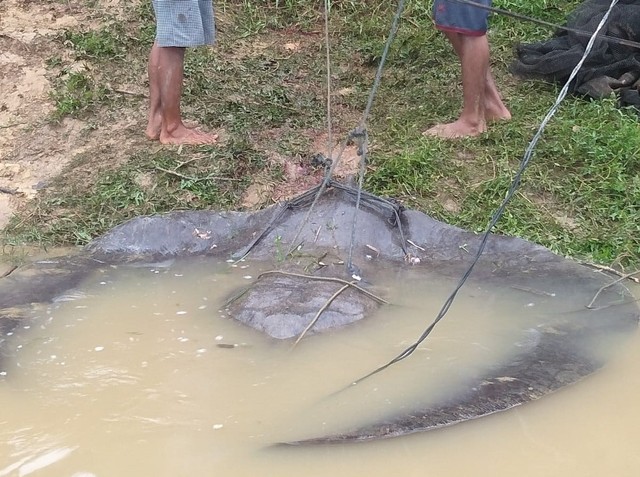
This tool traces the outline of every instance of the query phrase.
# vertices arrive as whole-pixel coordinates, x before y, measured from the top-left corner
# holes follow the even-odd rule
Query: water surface
[[[542,315],[547,321],[557,307],[556,297],[536,295],[518,290],[498,290],[473,281],[464,289],[448,315],[415,355],[385,372],[332,397],[328,397],[399,353],[431,322],[453,284],[423,271],[398,276],[393,270],[376,278],[377,289],[395,304],[367,319],[339,331],[307,337],[293,350],[290,342],[275,341],[228,318],[221,304],[231,294],[253,281],[265,265],[213,263],[192,260],[153,267],[113,267],[103,270],[47,308],[34,309],[32,320],[15,330],[9,341],[10,356],[0,374],[0,476],[118,476],[243,475],[375,476],[432,474],[442,476],[497,475],[544,476],[637,475],[640,413],[634,401],[640,390],[640,348],[637,335],[606,368],[584,381],[534,403],[443,430],[377,442],[321,447],[277,447],[280,442],[332,433],[426,406],[461,389],[495,362],[507,361]]]

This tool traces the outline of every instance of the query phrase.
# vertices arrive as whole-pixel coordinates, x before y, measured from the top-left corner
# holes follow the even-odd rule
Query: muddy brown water
[[[605,368],[581,382],[525,406],[441,430],[382,441],[346,445],[286,447],[273,444],[337,432],[420,407],[464,389],[467,378],[480,375],[490,365],[507,359],[529,323],[534,326],[539,315],[553,313],[553,301],[515,291],[495,290],[471,281],[434,333],[413,357],[337,396],[332,394],[391,358],[408,346],[434,317],[453,284],[436,276],[403,274],[401,287],[393,269],[375,278],[379,290],[394,303],[373,317],[340,330],[306,337],[294,350],[289,342],[274,341],[229,319],[221,305],[225,298],[253,280],[261,271],[262,264],[213,264],[193,261],[138,268],[114,267],[95,275],[48,307],[32,310],[32,319],[13,332],[8,341],[9,356],[0,372],[0,476],[121,476],[244,475],[373,476],[401,475],[476,476],[633,476],[639,473],[640,413],[636,402],[640,386],[640,338],[634,336]]]

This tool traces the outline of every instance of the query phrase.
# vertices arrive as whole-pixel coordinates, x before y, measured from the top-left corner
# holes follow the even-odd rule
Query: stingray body
[[[412,274],[422,267],[438,271],[450,278],[459,276],[467,269],[480,242],[480,236],[437,221],[420,212],[409,210],[390,214],[366,202],[355,216],[356,224],[353,230],[354,208],[353,195],[332,188],[325,193],[308,218],[306,208],[284,208],[277,206],[253,213],[194,211],[136,218],[117,227],[92,243],[77,255],[33,263],[0,281],[0,369],[2,365],[3,348],[9,345],[12,332],[30,307],[50,302],[70,293],[88,274],[101,267],[124,264],[144,264],[195,256],[225,260],[250,253],[250,258],[281,264],[282,247],[295,243],[296,250],[313,259],[295,274],[319,276],[338,275],[347,283],[354,278],[343,267],[350,254],[362,274],[362,287],[371,289],[366,280],[380,266],[412,267]],[[639,310],[628,290],[620,283],[602,290],[595,307],[575,309],[576,298],[587,304],[596,293],[613,280],[604,274],[554,254],[545,248],[514,237],[491,236],[472,277],[496,287],[518,287],[524,290],[550,290],[572,302],[570,307],[559,302],[558,313],[562,317],[549,324],[542,317],[536,328],[524,330],[509,362],[497,363],[476,380],[468,383],[466,390],[424,409],[405,411],[345,432],[298,441],[291,444],[333,443],[385,438],[433,429],[492,414],[539,398],[560,388],[577,382],[603,366],[608,356],[591,354],[588,349],[601,340],[620,339],[620,343],[637,329]],[[332,290],[307,280],[297,280],[290,276],[272,276],[231,302],[232,315],[244,324],[255,328],[275,339],[291,339],[301,332],[300,317],[305,324],[321,302],[331,295]],[[362,319],[375,319],[374,311],[382,305],[356,290],[349,289],[318,322],[313,331],[333,330]],[[288,293],[292,298],[285,307],[282,297]],[[309,309],[294,304],[310,304]],[[413,260],[407,261],[408,249]],[[425,317],[425,327],[432,318]]]

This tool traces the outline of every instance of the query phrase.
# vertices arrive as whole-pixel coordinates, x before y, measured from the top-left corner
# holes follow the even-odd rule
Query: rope
[[[366,122],[371,111],[376,94],[381,82],[382,74],[383,70],[390,47],[394,39],[398,29],[399,22],[405,7],[405,0],[400,0],[392,23],[391,29],[384,48],[371,91],[370,92],[369,98],[360,123],[360,127],[364,129]]]
[[[570,85],[581,68],[592,49],[598,34],[608,19],[612,10],[619,0],[613,0],[609,8],[598,25],[595,31],[591,36],[581,60],[577,63],[559,94],[555,102],[542,121],[537,131],[528,146],[510,187],[503,201],[495,212],[486,230],[483,235],[478,249],[472,262],[453,291],[447,299],[433,322],[429,325],[416,342],[411,345],[390,361],[364,376],[353,382],[350,386],[355,385],[411,355],[433,330],[437,324],[441,321],[449,310],[458,293],[470,275],[485,249],[490,233],[503,214],[508,204],[518,189],[521,182],[521,178],[531,159],[535,148],[548,122],[555,114],[561,103],[565,99]]]
[[[328,180],[327,186],[336,189],[346,196],[351,198],[361,196],[363,205],[368,207],[375,212],[384,216],[388,224],[398,228],[398,232],[400,236],[400,246],[405,256],[409,255],[405,243],[406,242],[400,216],[403,209],[401,205],[379,197],[363,190],[356,190],[356,189],[332,180]],[[278,204],[266,225],[261,232],[253,237],[249,244],[230,256],[235,261],[239,261],[246,257],[261,240],[273,229],[274,225],[280,221],[289,210],[296,210],[305,207],[313,203],[317,196],[320,184],[283,203]]]
[[[333,143],[332,132],[332,104],[331,100],[332,96],[331,69],[331,58],[330,45],[329,28],[330,0],[324,0],[324,12],[325,26],[324,30],[325,42],[326,58],[327,92],[326,108],[327,112],[326,118],[327,124],[327,145],[328,157],[332,158]]]
[[[322,183],[313,202],[302,221],[291,244],[288,255],[292,253],[296,246],[297,241],[301,233],[316,205],[320,197],[324,192],[348,144],[354,139],[359,140],[362,136],[367,137],[366,132],[366,122],[370,114],[376,94],[381,82],[382,74],[386,60],[390,47],[397,32],[399,22],[405,7],[406,0],[400,0],[394,17],[389,35],[387,39],[366,106],[359,124],[357,128],[349,133],[340,150],[335,160],[330,156],[331,164],[326,173]],[[329,9],[328,0],[325,0],[324,8],[325,10],[325,23],[326,27],[325,40],[327,44],[326,48],[329,49],[328,22]],[[361,163],[360,167],[361,173],[359,191],[362,188],[364,163],[366,156],[366,145],[360,147],[361,155]],[[353,238],[355,235],[355,227],[356,217],[360,202],[360,194],[358,194],[356,201],[356,209],[354,215],[354,220],[352,226],[352,242],[350,246],[351,251],[353,247]],[[330,85],[330,76],[328,76],[328,81]]]
[[[359,125],[353,134],[358,140],[359,145],[358,152],[360,159],[358,186],[358,193],[352,223],[352,231],[349,251],[347,263],[347,269],[353,278],[359,279],[359,274],[353,265],[352,260],[358,212],[360,207],[361,192],[363,187],[367,158],[368,146],[368,134],[366,128],[366,122],[370,114],[374,100],[380,85],[383,71],[391,45],[397,33],[399,22],[405,7],[405,0],[400,0],[392,24],[390,32],[387,39],[369,96],[368,101]]]
[[[360,157],[359,174],[356,200],[352,222],[351,236],[347,261],[346,265],[348,273],[356,280],[361,280],[360,272],[353,264],[353,253],[355,242],[357,218],[360,207],[360,203],[362,194],[364,179],[364,175],[367,161],[368,135],[366,129],[364,129],[362,135],[359,139],[358,153]]]

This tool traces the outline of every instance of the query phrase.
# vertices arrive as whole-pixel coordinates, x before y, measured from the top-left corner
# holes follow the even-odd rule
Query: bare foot
[[[145,136],[150,140],[158,140],[160,137],[160,129],[153,128],[148,126],[145,132]]]
[[[475,126],[461,120],[458,120],[454,122],[445,124],[439,124],[423,132],[422,135],[430,137],[436,137],[444,139],[453,139],[478,136],[479,135],[486,131],[486,127],[485,123]]]
[[[170,133],[167,131],[161,131],[159,138],[161,144],[186,145],[198,145],[215,144],[219,135],[211,133],[206,133],[194,128],[187,128],[185,125],[180,126]]]
[[[487,122],[495,122],[505,120],[510,120],[512,116],[509,110],[502,104],[487,104],[485,108],[485,118]]]
[[[157,115],[149,118],[148,124],[145,133],[146,137],[150,140],[157,140],[160,138],[162,122],[162,115]]]

